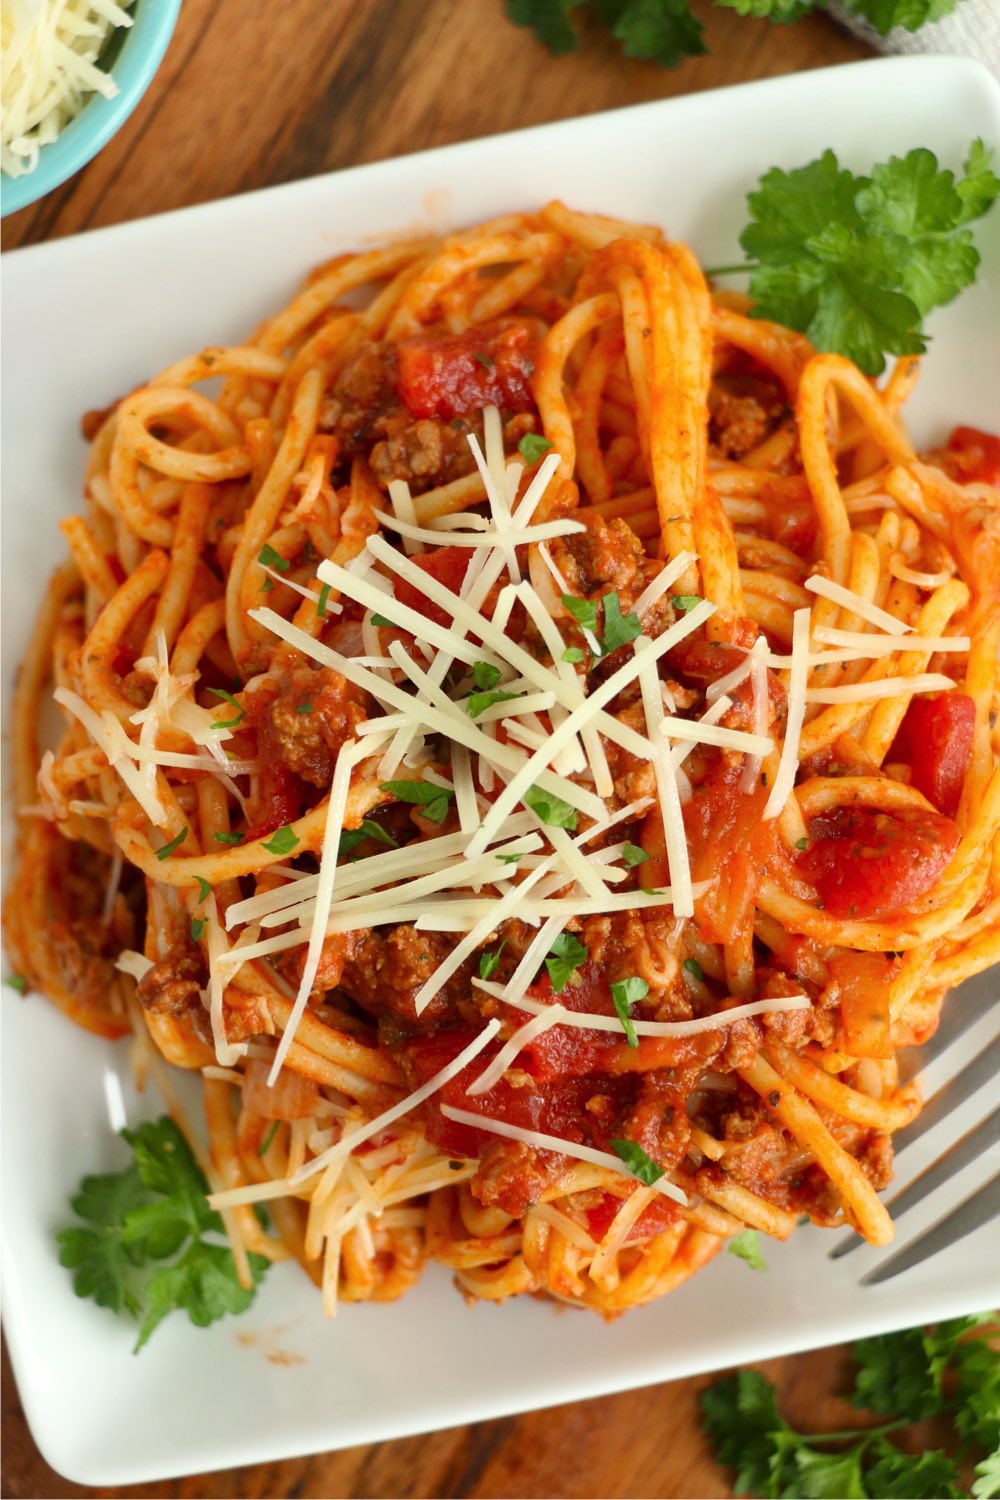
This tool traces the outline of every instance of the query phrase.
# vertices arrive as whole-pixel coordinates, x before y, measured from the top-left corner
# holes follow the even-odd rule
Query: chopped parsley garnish
[[[22,994],[26,992],[27,984],[26,977],[18,973],[14,973],[5,977],[3,981],[4,985]]]
[[[622,1161],[631,1175],[649,1187],[655,1184],[664,1174],[664,1169],[653,1160],[638,1143],[627,1139],[611,1139],[610,1144],[611,1148]]]
[[[571,933],[563,931],[555,939],[544,962],[554,993],[562,993],[573,974],[588,960],[588,948]]]
[[[192,918],[190,922],[190,935],[192,940],[196,942],[200,941],[204,934],[206,923],[205,918]]]
[[[495,366],[495,362],[490,356],[485,353],[477,350],[473,355],[474,360],[486,371],[492,371]]]
[[[122,1172],[84,1177],[71,1205],[80,1222],[58,1233],[60,1263],[73,1272],[74,1292],[118,1313],[127,1312],[140,1323],[135,1352],[141,1349],[162,1319],[175,1309],[183,1309],[195,1325],[204,1327],[227,1314],[244,1312],[252,1303],[255,1289],[270,1264],[263,1256],[248,1254],[254,1288],[247,1290],[240,1285],[220,1216],[207,1206],[208,1186],[183,1136],[168,1116],[120,1133],[135,1155]]]
[[[561,659],[565,662],[576,665],[582,663],[586,658],[586,653],[579,647],[572,646],[563,651]]]
[[[327,607],[329,600],[332,586],[327,583],[323,583],[317,600],[316,613],[321,620],[327,618]]]
[[[233,846],[238,845],[242,842],[245,836],[245,831],[232,831],[228,832],[215,832],[214,837],[215,841],[221,844]]]
[[[561,598],[563,604],[569,613],[581,628],[592,632],[596,629],[597,619],[597,604],[592,601],[579,598],[573,595],[563,594]]]
[[[650,856],[645,849],[632,843],[626,843],[622,852],[622,861],[628,867],[634,867],[648,860]]]
[[[495,856],[502,862],[511,865],[516,865],[524,855],[520,852],[505,854],[499,853]]]
[[[199,890],[199,901],[204,901],[211,895],[212,891],[211,883],[202,877],[198,876],[195,877]]]
[[[606,656],[635,639],[642,633],[642,626],[636,613],[632,612],[625,615],[621,614],[618,592],[611,592],[603,598],[604,618],[604,633],[600,642],[602,656]]]
[[[658,60],[664,67],[673,67],[684,57],[706,52],[701,25],[690,9],[688,0],[596,0],[597,16],[607,25],[626,57]],[[530,28],[538,39],[554,54],[563,54],[574,50],[580,45],[569,14],[582,0],[507,0],[507,15],[515,23]]]
[[[638,1039],[631,1017],[630,1008],[632,1004],[646,997],[649,990],[648,982],[638,976],[632,976],[611,984],[611,996],[615,1011],[624,1029],[628,1046],[633,1048],[638,1047]]]
[[[211,687],[207,689],[208,693],[228,703],[237,712],[235,717],[226,721],[216,720],[213,725],[213,729],[233,728],[237,726],[245,716],[245,711],[233,695],[226,689]]]
[[[369,838],[390,848],[399,848],[398,841],[386,830],[374,820],[365,818],[358,828],[342,831],[340,838],[338,852],[341,856],[349,854],[362,842]]]
[[[266,1153],[270,1146],[278,1129],[279,1121],[275,1119],[271,1123],[262,1139],[258,1149],[258,1156],[262,1158]]]
[[[423,815],[435,823],[443,823],[447,818],[451,800],[455,795],[453,789],[438,786],[431,783],[401,780],[395,780],[380,784],[380,790],[390,793],[399,801],[422,807]]]
[[[795,848],[799,851],[805,851],[809,846],[809,837],[802,837],[795,842]]]
[[[743,1260],[755,1271],[764,1271],[768,1268],[761,1249],[759,1232],[752,1229],[745,1229],[726,1241],[727,1251]]]
[[[295,706],[295,713],[299,715],[303,715],[311,713],[313,710],[313,703],[307,700]]]
[[[498,703],[515,700],[523,695],[499,690],[471,694],[466,700],[465,704],[466,710],[471,718],[476,719],[487,709]]]
[[[479,965],[479,975],[482,980],[489,980],[499,967],[503,950],[506,945],[507,940],[503,939],[497,949],[492,951],[483,951],[480,956]]]
[[[482,661],[476,661],[473,665],[472,671],[475,684],[480,691],[486,691],[496,688],[501,678],[501,669],[495,665]]]
[[[381,628],[395,628],[393,622],[384,615],[376,613],[371,615],[371,624]]]
[[[263,848],[277,856],[283,856],[293,851],[300,842],[290,825],[283,825],[277,829],[269,840],[263,843]]]
[[[698,961],[693,958],[689,958],[684,961],[682,967],[696,982],[701,983],[705,980],[702,968]]]
[[[268,567],[280,573],[287,572],[292,564],[284,558],[269,544],[265,544],[258,554],[258,561],[261,566]]]
[[[675,609],[683,613],[687,613],[703,602],[702,596],[692,595],[678,595],[672,597],[671,601]]]
[[[535,465],[554,445],[543,436],[532,432],[524,435],[518,443],[518,451],[529,465]]]
[[[156,860],[163,861],[173,854],[184,841],[188,835],[189,829],[186,825],[176,837],[156,851]]]
[[[577,810],[555,794],[546,791],[537,785],[529,788],[524,794],[523,801],[546,825],[563,828],[574,832],[577,826]]]

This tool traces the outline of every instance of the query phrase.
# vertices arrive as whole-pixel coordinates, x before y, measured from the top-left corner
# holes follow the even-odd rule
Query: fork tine
[[[925,1068],[939,1056],[960,1036],[987,1013],[999,998],[996,972],[987,970],[969,979],[947,996],[941,1012],[940,1024],[934,1035],[920,1046],[903,1049],[901,1056],[902,1069],[908,1077]]]
[[[945,1249],[988,1223],[1000,1214],[1000,1172],[991,1180],[902,1249],[861,1278],[861,1285],[874,1285],[902,1273]]]
[[[895,1138],[897,1153],[918,1139],[992,1078],[1000,1069],[1000,1034],[989,1043],[954,1077],[937,1091],[926,1104],[913,1124],[906,1126]]]
[[[1000,1106],[992,1114],[968,1131],[938,1159],[926,1168],[900,1193],[886,1204],[895,1221],[977,1157],[982,1155],[1000,1140]],[[852,1233],[830,1252],[829,1259],[839,1259],[866,1243],[858,1234]]]

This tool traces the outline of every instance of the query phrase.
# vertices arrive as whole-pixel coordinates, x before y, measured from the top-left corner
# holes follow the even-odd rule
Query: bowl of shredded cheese
[[[0,0],[0,97],[0,209],[4,216],[24,207],[66,181],[100,151],[128,118],[149,86],[169,43],[180,7],[180,0]]]

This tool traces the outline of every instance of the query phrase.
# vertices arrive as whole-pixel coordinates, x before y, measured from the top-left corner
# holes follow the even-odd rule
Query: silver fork
[[[911,1209],[977,1159],[982,1161],[982,1183],[947,1212],[860,1278],[861,1285],[873,1285],[905,1272],[1000,1216],[1000,1174],[997,1148],[1000,1143],[1000,1104],[970,1128],[885,1204],[896,1223]],[[938,1030],[926,1045],[900,1057],[904,1066],[912,1060],[911,1075],[926,1068],[968,1029],[995,1011],[996,1032],[974,1057],[940,1086],[926,1101],[916,1121],[892,1138],[898,1155],[955,1110],[993,1078],[1000,1079],[1000,967],[975,976],[946,997]],[[867,1243],[853,1231],[830,1251],[830,1259],[840,1259]]]

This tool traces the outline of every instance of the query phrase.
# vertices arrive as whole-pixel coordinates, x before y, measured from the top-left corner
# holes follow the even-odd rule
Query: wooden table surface
[[[694,0],[711,54],[672,70],[623,58],[602,32],[585,25],[581,51],[553,60],[529,35],[504,21],[501,0],[185,0],[173,42],[148,93],[120,133],[80,175],[4,223],[5,249],[362,162],[586,113],[856,59],[867,51],[819,14],[788,28],[746,19]],[[697,1426],[697,1393],[708,1381],[703,1377],[427,1436],[135,1488],[134,1496],[237,1497],[726,1496],[726,1475],[713,1465]],[[836,1427],[844,1414],[835,1394],[844,1379],[846,1351],[822,1351],[762,1365],[778,1383],[789,1415],[810,1430]],[[42,1460],[28,1432],[5,1356],[3,1371],[3,1463],[0,1492],[9,1497],[124,1495],[123,1489],[87,1490],[63,1480]]]

